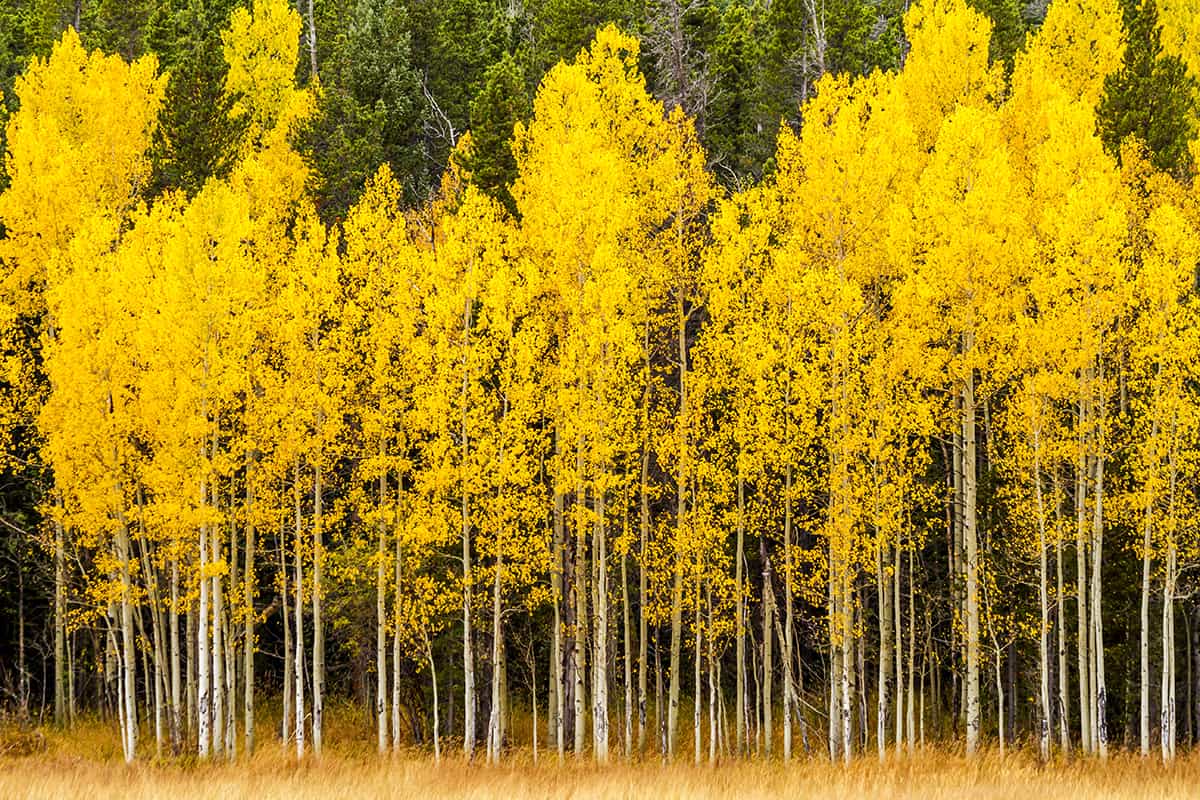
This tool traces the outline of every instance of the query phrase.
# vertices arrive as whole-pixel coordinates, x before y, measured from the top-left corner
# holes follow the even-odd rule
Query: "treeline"
[[[569,61],[551,66],[525,108],[520,46],[501,59],[513,92],[484,83],[470,107],[503,109],[466,134],[445,114],[444,141],[364,151],[328,117],[339,83],[323,84],[320,27],[281,0],[256,0],[192,55],[221,60],[218,83],[197,82],[212,102],[181,99],[169,60],[90,51],[73,26],[14,79],[1,210],[6,596],[14,596],[0,675],[16,714],[109,715],[119,727],[126,759],[149,752],[233,756],[277,737],[298,755],[322,751],[331,696],[368,708],[380,752],[418,742],[441,754],[444,736],[494,762],[512,745],[596,757],[852,756],[939,743],[1029,742],[1043,756],[1135,747],[1168,760],[1200,734],[1200,614],[1190,570],[1197,564],[1197,315],[1196,76],[1170,47],[1152,1],[1056,0],[1035,34],[998,50],[999,26],[961,0],[923,0],[904,13],[894,69],[855,75],[818,60],[793,126],[773,124],[769,154],[729,183],[687,96],[651,93],[640,40],[606,25]],[[377,69],[363,86],[383,92],[404,63],[386,49],[402,39],[370,25],[343,67]],[[279,731],[255,732],[256,701],[270,700]],[[391,101],[376,100],[373,135],[384,141]],[[404,166],[440,152],[446,171]],[[202,138],[208,160],[181,167]],[[429,109],[448,102],[421,79]]]

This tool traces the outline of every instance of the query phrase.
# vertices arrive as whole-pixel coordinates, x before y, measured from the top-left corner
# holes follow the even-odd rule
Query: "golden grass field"
[[[914,756],[893,757],[882,766],[873,755],[860,758],[847,769],[816,758],[791,762],[727,762],[715,767],[680,764],[666,766],[655,760],[635,764],[617,763],[604,768],[544,754],[536,765],[527,749],[510,752],[501,766],[467,765],[458,757],[445,757],[439,766],[424,752],[379,758],[369,751],[370,740],[332,747],[321,759],[299,763],[283,753],[278,741],[267,742],[252,758],[204,765],[154,760],[152,754],[131,767],[121,762],[114,729],[93,722],[69,734],[45,732],[45,749],[29,756],[0,755],[0,800],[64,798],[154,800],[206,797],[235,800],[292,800],[384,798],[510,800],[533,798],[648,798],[658,800],[681,798],[912,798],[916,800],[948,800],[952,798],[1063,800],[1070,798],[1200,798],[1200,756],[1186,756],[1170,767],[1123,753],[1103,765],[1094,761],[1063,761],[1041,768],[1027,750],[1003,758],[991,751],[970,763],[961,755],[932,749]]]

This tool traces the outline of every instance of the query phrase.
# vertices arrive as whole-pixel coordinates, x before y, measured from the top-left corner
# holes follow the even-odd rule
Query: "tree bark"
[[[1039,732],[1039,754],[1042,761],[1048,761],[1050,754],[1050,730],[1051,714],[1049,682],[1050,660],[1048,639],[1049,629],[1048,576],[1046,530],[1046,518],[1042,486],[1040,451],[1039,423],[1035,422],[1033,437],[1033,455],[1032,478],[1037,511],[1039,564],[1039,605],[1040,615],[1039,638],[1039,693],[1040,709]]]
[[[198,751],[200,759],[206,759],[210,751],[210,730],[212,705],[210,695],[210,680],[211,654],[209,644],[209,627],[210,623],[209,604],[209,581],[206,576],[208,561],[208,524],[202,524],[200,530],[199,553],[199,608],[196,629],[198,640],[196,658],[198,677],[197,709],[198,715]],[[206,487],[202,481],[201,486],[201,507],[207,502]]]
[[[687,483],[686,472],[688,441],[686,430],[688,410],[687,380],[686,317],[682,297],[677,302],[677,339],[680,395],[678,420],[680,425],[679,448],[676,481],[677,485],[676,512],[676,547],[677,551],[671,605],[671,651],[668,720],[667,750],[669,758],[674,758],[676,750],[678,712],[681,683],[682,606],[683,594],[683,566],[677,553],[684,540],[684,530],[686,523],[686,502],[685,495]]]
[[[963,470],[963,536],[965,553],[966,593],[966,748],[969,757],[978,751],[980,730],[979,642],[978,555],[976,506],[977,481],[976,476],[976,405],[974,375],[967,374],[962,396]],[[969,352],[973,345],[972,336],[967,334],[964,349]]]
[[[285,752],[294,732],[293,705],[295,694],[293,664],[293,648],[289,599],[288,570],[285,541],[286,535],[285,531],[279,531],[277,538],[279,559],[278,576],[279,582],[278,589],[281,602],[283,633],[283,692],[280,736]]]
[[[66,680],[65,675],[66,657],[66,577],[65,534],[62,522],[57,519],[53,522],[54,534],[54,572],[55,576],[54,597],[54,685],[55,723],[60,726],[66,724]],[[61,501],[56,493],[55,506],[61,509]]]
[[[381,755],[388,751],[389,744],[388,715],[388,684],[386,599],[385,561],[387,553],[386,532],[386,525],[382,518],[377,525],[376,580],[376,689],[375,705],[377,734],[377,750]],[[378,490],[381,510],[387,499],[386,473],[380,475]],[[383,455],[384,448],[381,440],[379,455]]]
[[[595,520],[593,545],[595,564],[595,608],[593,706],[593,748],[596,761],[601,764],[607,763],[609,758],[608,655],[608,602],[607,547],[603,470],[601,470],[601,484],[594,491]]]
[[[246,480],[246,510],[244,586],[244,660],[243,669],[244,691],[243,702],[245,748],[248,756],[253,754],[255,746],[254,692],[255,676],[254,666],[256,614],[255,609],[256,577],[255,564],[256,534],[254,518],[255,495],[254,490],[254,474],[255,460],[252,455],[248,460]]]
[[[322,472],[320,462],[322,455],[317,452],[314,474],[312,608],[313,628],[312,675],[312,741],[314,755],[321,756],[323,739],[323,705],[325,690],[325,642],[322,612],[324,546],[323,545]],[[318,431],[321,425],[321,414],[318,412]]]
[[[1097,421],[1098,429],[1096,455],[1094,460],[1095,470],[1095,490],[1092,535],[1092,595],[1091,600],[1094,637],[1094,670],[1096,690],[1096,702],[1094,718],[1094,727],[1098,753],[1103,760],[1108,755],[1105,668],[1102,605],[1102,574],[1104,479],[1105,458],[1103,454],[1103,440],[1104,406],[1101,400],[1099,417]]]
[[[1076,465],[1076,485],[1075,496],[1076,518],[1076,552],[1077,652],[1079,687],[1080,725],[1081,748],[1088,753],[1093,751],[1091,715],[1092,707],[1090,691],[1091,678],[1090,629],[1088,613],[1087,572],[1087,545],[1085,530],[1088,462],[1085,443],[1087,435],[1084,429],[1088,417],[1085,404],[1082,398],[1079,403],[1077,420],[1079,453]]]
[[[297,758],[303,758],[305,751],[304,646],[303,615],[302,519],[301,508],[300,461],[298,456],[294,463],[293,486],[295,509],[294,583],[295,594],[294,605],[295,620],[294,625],[294,657],[293,676],[295,692],[294,712],[295,718],[294,738]]]
[[[621,555],[621,579],[623,614],[623,646],[622,650],[624,673],[624,754],[626,759],[631,758],[633,750],[633,677],[632,673],[633,655],[631,651],[631,615],[628,573],[628,554],[625,550]]]
[[[890,694],[892,669],[894,656],[892,644],[893,620],[891,581],[887,573],[887,559],[884,554],[889,549],[887,544],[882,541],[882,533],[877,528],[876,565],[876,584],[879,621],[879,658],[876,719],[876,741],[878,758],[882,764],[886,757],[888,718],[891,700]],[[899,743],[899,733],[895,739]]]
[[[739,758],[745,755],[747,726],[745,657],[745,596],[743,572],[745,558],[744,553],[745,513],[745,495],[744,480],[739,465],[737,483],[737,499],[738,507],[735,559],[735,656],[736,660],[735,681],[735,753]]]

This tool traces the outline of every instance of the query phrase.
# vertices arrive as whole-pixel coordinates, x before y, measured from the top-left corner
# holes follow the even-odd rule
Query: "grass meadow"
[[[60,798],[158,800],[209,797],[225,800],[295,800],[383,798],[505,800],[541,798],[648,798],[656,800],[736,798],[742,800],[790,798],[947,800],[967,797],[982,800],[1057,800],[1103,798],[1200,798],[1200,755],[1186,755],[1170,766],[1122,752],[1102,764],[1093,760],[1058,760],[1042,767],[1027,747],[1002,756],[993,749],[970,761],[958,752],[929,748],[912,755],[891,754],[882,765],[873,754],[857,758],[848,768],[817,757],[799,758],[788,764],[750,760],[694,765],[689,756],[670,766],[653,757],[633,764],[617,758],[607,768],[542,750],[537,761],[528,747],[509,750],[500,766],[464,762],[450,741],[439,765],[426,750],[411,749],[381,757],[375,754],[369,728],[346,719],[330,728],[326,753],[298,762],[275,738],[264,741],[253,756],[201,764],[190,758],[156,759],[151,736],[143,745],[147,750],[134,765],[124,765],[115,724],[85,720],[68,732],[45,729],[10,730],[0,737],[0,799],[56,800]]]

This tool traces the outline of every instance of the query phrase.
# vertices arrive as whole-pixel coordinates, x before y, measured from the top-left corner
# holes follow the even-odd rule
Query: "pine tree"
[[[1133,138],[1148,150],[1151,163],[1158,169],[1181,178],[1190,176],[1194,168],[1188,145],[1195,135],[1196,79],[1190,75],[1184,62],[1177,56],[1164,53],[1161,28],[1155,0],[1125,0],[1123,7],[1126,35],[1126,44],[1122,68],[1106,78],[1103,95],[1097,109],[1099,127],[1106,147],[1115,157],[1127,139]]]

